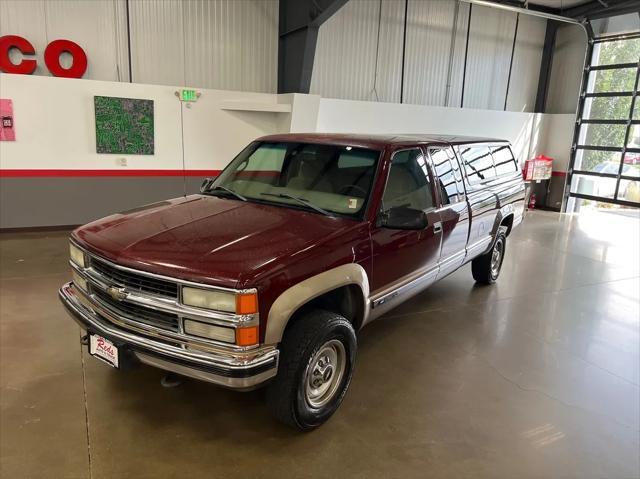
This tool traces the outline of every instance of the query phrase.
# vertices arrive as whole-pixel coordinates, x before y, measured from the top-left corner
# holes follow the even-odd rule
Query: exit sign
[[[182,89],[180,92],[180,97],[181,101],[188,102],[194,102],[198,99],[199,95],[196,91],[197,90],[187,89]]]

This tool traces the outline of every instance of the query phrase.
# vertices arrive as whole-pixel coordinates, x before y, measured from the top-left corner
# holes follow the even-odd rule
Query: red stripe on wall
[[[567,172],[561,171],[552,171],[552,176],[558,176],[563,177],[567,176]]]
[[[181,177],[185,176],[190,177],[199,177],[216,176],[220,174],[221,170],[142,170],[138,169],[124,170],[115,170],[111,169],[103,170],[96,170],[46,169],[0,169],[0,177],[12,178],[27,177]]]

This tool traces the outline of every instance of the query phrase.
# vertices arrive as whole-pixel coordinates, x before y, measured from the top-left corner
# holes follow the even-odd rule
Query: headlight
[[[70,257],[73,262],[77,265],[83,268],[85,267],[85,256],[83,251],[77,247],[71,242],[69,246],[70,250]]]
[[[212,291],[196,288],[184,287],[182,290],[182,300],[183,304],[191,306],[213,310],[235,313],[236,309],[236,299],[235,294],[221,291]]]
[[[221,311],[239,314],[253,314],[258,312],[257,296],[256,293],[247,293],[237,294],[230,292],[203,289],[187,287],[183,287],[182,292],[182,304],[212,310]]]
[[[84,291],[88,291],[87,281],[82,277],[74,270],[73,269],[72,274],[74,284]]]

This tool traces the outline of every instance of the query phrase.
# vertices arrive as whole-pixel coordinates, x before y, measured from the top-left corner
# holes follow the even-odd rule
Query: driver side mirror
[[[211,178],[205,178],[201,184],[200,188],[200,192],[203,193],[207,191],[210,187],[214,180]]]
[[[428,224],[426,214],[421,210],[405,207],[393,207],[386,211],[379,214],[378,221],[378,225],[385,228],[405,230],[421,230],[426,228]]]

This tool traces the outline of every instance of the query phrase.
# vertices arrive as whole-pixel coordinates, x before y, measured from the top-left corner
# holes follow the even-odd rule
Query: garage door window
[[[594,38],[589,62],[586,67],[576,129],[567,189],[565,193],[567,198],[566,207],[569,211],[579,211],[577,205],[599,207],[601,203],[608,203],[607,207],[640,207],[637,181],[640,176],[640,116],[637,96],[640,71],[640,37],[636,35],[621,38],[609,37]]]

